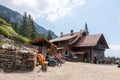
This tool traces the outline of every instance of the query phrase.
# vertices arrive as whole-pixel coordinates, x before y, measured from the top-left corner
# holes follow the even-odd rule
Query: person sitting
[[[51,59],[50,58],[49,53],[46,53],[46,61],[48,61],[48,66],[50,66]]]
[[[46,67],[44,55],[40,52],[38,52],[37,57],[38,60],[37,60],[41,66],[41,67],[40,71],[42,68],[42,70],[46,70],[47,67]]]
[[[120,68],[120,62],[118,65],[118,68]]]
[[[94,57],[94,63],[97,64],[97,59],[98,58]]]
[[[59,52],[56,56],[56,60],[58,64],[58,66],[61,66],[62,62],[61,61],[62,56]]]

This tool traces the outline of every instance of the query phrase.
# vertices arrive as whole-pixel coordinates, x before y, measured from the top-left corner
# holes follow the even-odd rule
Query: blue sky
[[[110,47],[110,49],[106,51],[106,56],[111,56],[120,57],[120,36],[119,38],[120,30],[120,0],[18,0],[0,0],[0,4],[1,4],[8,7],[9,8],[19,12],[22,14],[26,11],[27,12],[33,16],[35,21],[40,25],[47,29],[49,29],[53,31],[59,36],[61,31],[62,32],[65,34],[65,33],[69,33],[72,28],[75,31],[80,31],[80,29],[84,29],[85,22],[87,22],[90,34],[94,34],[103,33]]]

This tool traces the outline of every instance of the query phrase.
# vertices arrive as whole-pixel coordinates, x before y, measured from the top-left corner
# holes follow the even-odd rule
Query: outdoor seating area
[[[120,0],[0,0],[0,80],[120,80],[120,36],[119,38],[120,31],[119,29],[120,25]]]

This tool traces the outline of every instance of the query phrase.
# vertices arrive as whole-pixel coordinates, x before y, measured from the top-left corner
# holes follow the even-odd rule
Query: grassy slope
[[[9,38],[14,38],[23,42],[25,42],[29,41],[29,39],[20,35],[17,34],[11,26],[10,24],[9,24],[4,20],[0,18],[0,34],[1,34]],[[1,42],[1,44],[2,44],[2,43]]]

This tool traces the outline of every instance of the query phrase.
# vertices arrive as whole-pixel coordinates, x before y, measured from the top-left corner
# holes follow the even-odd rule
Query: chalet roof
[[[68,40],[77,36],[76,34],[74,35],[70,36],[72,35],[68,36],[70,35],[65,35],[65,36],[54,39],[50,40],[50,42],[55,42],[64,41]]]
[[[105,45],[105,48],[109,48],[109,47],[104,37],[103,34],[94,34],[94,35],[88,35],[88,36],[84,36],[84,32],[81,33],[81,32],[74,32],[73,35],[70,34],[64,34],[63,36],[55,39],[50,40],[50,42],[60,42],[60,41],[66,41],[66,40],[70,40],[70,41],[68,42],[69,45],[73,45],[74,47],[89,47],[89,46],[96,46],[100,39],[102,39],[102,43],[103,43],[103,45]],[[70,39],[72,39],[72,41]],[[74,40],[73,40],[74,39]]]
[[[63,37],[66,37],[71,36],[71,33],[67,34],[64,34]],[[82,32],[74,32],[73,35],[77,35],[76,36],[80,34]]]
[[[97,44],[101,37],[106,48],[110,48],[109,47],[103,35],[104,34],[94,34],[96,35],[91,35],[85,36],[80,40],[74,44],[74,47],[82,47],[93,46],[97,45]]]
[[[28,44],[39,46],[46,46],[50,48],[58,50],[57,49],[57,47],[52,43],[41,37],[38,37],[28,42],[25,43]]]

